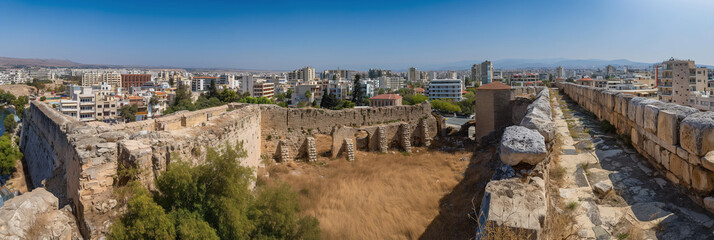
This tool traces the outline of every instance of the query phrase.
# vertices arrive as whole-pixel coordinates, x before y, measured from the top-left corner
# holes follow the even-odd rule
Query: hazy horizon
[[[0,39],[0,57],[65,59],[80,63],[97,64],[276,70],[286,70],[309,66],[320,68],[353,68],[378,67],[398,70],[413,66],[426,66],[487,59],[626,59],[636,62],[655,63],[671,57],[696,60],[697,64],[714,65],[714,50],[708,47],[714,36],[714,15],[707,13],[714,3],[702,0],[686,0],[677,2],[636,0],[620,1],[610,0],[591,2],[562,0],[542,2],[520,1],[374,1],[241,1],[237,2],[215,1],[126,1],[105,3],[85,0],[55,1],[40,0],[29,3],[14,0],[0,1],[0,26],[6,37]]]

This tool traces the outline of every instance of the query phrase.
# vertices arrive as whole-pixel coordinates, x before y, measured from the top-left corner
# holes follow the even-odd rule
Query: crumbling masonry
[[[65,116],[43,103],[34,100],[24,116],[20,145],[25,156],[33,187],[44,187],[58,198],[61,206],[70,205],[84,239],[96,239],[105,235],[118,213],[118,209],[102,206],[115,206],[112,191],[116,184],[118,169],[124,167],[137,167],[140,171],[138,178],[147,188],[153,188],[154,179],[173,161],[181,160],[199,164],[204,161],[208,147],[220,149],[230,145],[240,144],[247,154],[240,164],[254,168],[261,164],[261,157],[285,161],[298,160],[315,161],[318,156],[343,154],[343,142],[353,142],[353,150],[378,151],[425,142],[434,138],[440,124],[431,114],[430,104],[376,108],[345,109],[337,111],[317,109],[289,109],[271,105],[232,104],[191,112],[183,111],[151,120],[115,125],[96,122],[80,122]],[[354,155],[348,154],[349,159],[354,159]]]

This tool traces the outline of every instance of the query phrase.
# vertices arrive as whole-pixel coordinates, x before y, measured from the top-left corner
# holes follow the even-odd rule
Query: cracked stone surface
[[[568,201],[578,201],[575,219],[579,238],[584,239],[618,239],[618,234],[625,233],[628,227],[636,226],[643,230],[643,239],[714,239],[714,216],[683,193],[685,190],[668,182],[665,177],[642,156],[618,139],[618,135],[608,134],[601,130],[599,121],[574,103],[566,99],[566,106],[560,102],[553,107],[557,114],[554,120],[558,126],[555,133],[561,135],[564,150],[575,146],[575,154],[561,154],[561,166],[566,169],[566,181],[568,186],[560,189],[559,196]],[[606,185],[612,186],[612,190],[607,195],[595,194],[593,190]],[[583,175],[591,188],[582,188]],[[550,93],[559,100],[563,99],[561,94]],[[561,110],[567,106],[569,111]]]

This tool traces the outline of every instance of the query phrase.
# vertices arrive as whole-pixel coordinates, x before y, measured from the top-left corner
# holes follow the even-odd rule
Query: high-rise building
[[[485,61],[480,64],[476,64],[472,65],[471,71],[471,75],[472,81],[476,82],[480,82],[481,85],[486,84],[487,84],[493,81],[493,73],[494,73],[493,69],[492,62],[487,60],[488,61]]]
[[[383,76],[391,76],[391,70],[373,69],[369,69],[368,76],[368,77],[372,79],[376,79]]]
[[[695,62],[691,60],[677,60],[673,58],[660,64],[659,68],[657,68],[658,88],[658,96],[661,101],[666,102],[670,102],[682,105],[690,105],[694,103],[689,101],[690,97],[690,92],[702,92],[706,91],[708,78],[708,73],[707,69],[702,67],[700,68],[696,67]]]
[[[407,80],[413,82],[419,81],[421,80],[419,71],[414,67],[410,67],[412,68],[409,68],[408,76]]]
[[[616,68],[614,66],[610,65],[608,65],[607,67],[606,65],[605,76],[606,78],[610,77],[614,77],[616,73]]]
[[[293,71],[288,73],[287,78],[288,83],[307,82],[314,80],[315,78],[315,69],[311,67],[304,67],[304,68],[296,70]]]
[[[565,78],[565,72],[562,66],[558,66],[556,70],[556,78]]]

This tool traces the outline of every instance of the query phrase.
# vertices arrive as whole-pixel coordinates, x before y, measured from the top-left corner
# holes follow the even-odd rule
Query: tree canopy
[[[260,187],[254,197],[249,187],[254,180],[252,169],[240,165],[240,160],[248,155],[239,142],[234,148],[229,144],[222,150],[206,149],[206,164],[195,166],[174,157],[164,173],[160,175],[156,181],[157,192],[150,198],[143,188],[137,191],[129,202],[126,213],[111,229],[110,239],[297,239],[320,239],[319,222],[313,217],[301,216],[297,194],[284,184]]]
[[[14,171],[17,161],[21,159],[23,156],[18,147],[18,146],[13,143],[11,135],[5,132],[0,138],[0,175],[6,175],[10,174]]]

